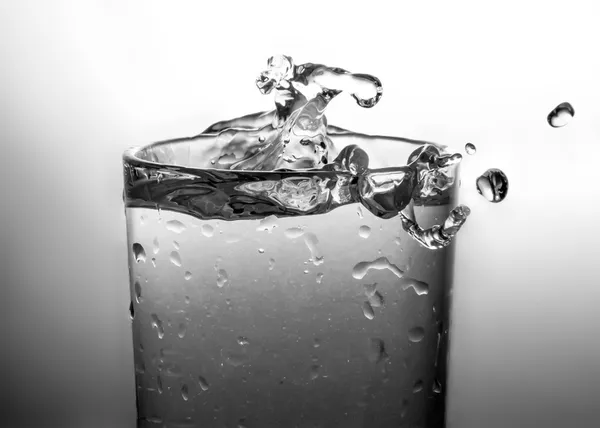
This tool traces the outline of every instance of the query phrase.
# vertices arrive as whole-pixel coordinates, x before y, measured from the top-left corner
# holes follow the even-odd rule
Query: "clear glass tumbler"
[[[212,169],[202,149],[215,141],[215,134],[202,134],[197,137],[166,141],[128,150],[124,155],[125,194],[131,291],[131,313],[134,348],[138,427],[347,427],[440,427],[444,426],[447,355],[451,286],[452,246],[432,250],[424,247],[406,232],[400,215],[383,215],[360,198],[368,181],[341,171],[239,171]],[[356,143],[369,154],[370,182],[389,180],[390,186],[383,184],[380,202],[414,196],[405,167],[410,155],[423,143],[393,137],[371,137],[339,131],[330,137],[338,148]],[[414,198],[415,221],[424,229],[444,223],[456,201],[458,167],[449,170],[455,184],[430,198]]]

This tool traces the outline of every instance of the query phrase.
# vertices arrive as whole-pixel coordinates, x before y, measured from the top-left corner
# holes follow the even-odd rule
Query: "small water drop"
[[[184,275],[184,279],[186,280],[190,280],[192,277],[192,273],[190,271],[186,271]]]
[[[165,226],[167,230],[178,234],[182,233],[186,228],[186,227],[181,221],[177,220],[170,220],[165,223]]]
[[[311,272],[308,270],[304,270],[303,272],[304,274],[308,274]]]
[[[209,384],[205,378],[201,376],[198,376],[198,382],[200,387],[202,391],[207,391],[209,388]]]
[[[313,347],[315,348],[319,348],[320,346],[320,340],[317,338],[316,337],[313,341]]]
[[[357,214],[360,219],[363,219],[364,217],[362,210],[360,206],[358,206],[357,210]]]
[[[269,270],[272,271],[274,269],[275,265],[275,259],[271,258],[270,260],[269,258]]]
[[[220,288],[224,287],[228,282],[228,276],[227,272],[223,269],[219,269],[217,273],[217,286]]]
[[[140,281],[135,281],[134,286],[135,297],[136,301],[138,304],[141,303],[142,299],[142,295],[141,284],[138,282]]]
[[[367,301],[365,301],[362,306],[362,310],[365,317],[369,320],[373,320],[375,316],[373,308],[369,302]]]
[[[156,314],[151,314],[151,327],[157,329],[158,337],[161,340],[164,336],[164,329],[162,321],[159,318]]]
[[[182,398],[184,401],[188,401],[189,397],[189,395],[188,386],[185,384],[183,384],[181,388],[181,394]]]
[[[370,227],[366,225],[363,225],[359,227],[358,233],[360,237],[366,239],[370,236],[371,232],[371,228]]]
[[[212,237],[214,234],[214,227],[208,224],[205,224],[201,226],[201,233],[206,237]]]
[[[415,343],[419,342],[424,338],[425,332],[423,328],[421,327],[412,327],[408,332],[408,338],[411,342]]]
[[[178,334],[179,338],[184,338],[187,330],[187,327],[185,323],[180,323],[179,326],[178,330]]]
[[[160,395],[161,394],[162,394],[164,389],[163,386],[162,380],[159,374],[157,377],[157,389]]]
[[[284,231],[284,236],[289,239],[295,239],[300,237],[304,234],[304,230],[302,228],[298,227],[293,227],[295,228],[289,228]]]
[[[575,112],[574,109],[570,103],[566,102],[560,104],[556,107],[548,114],[547,119],[549,125],[555,128],[563,127],[569,123],[574,116]]]
[[[173,241],[173,245],[176,250],[179,250],[180,248],[180,246],[178,242],[177,241]]]
[[[258,251],[260,254],[264,254],[265,250],[263,248],[259,248]]]
[[[189,305],[190,303],[190,297],[186,295],[184,299],[185,303]]]
[[[310,380],[316,380],[319,376],[319,372],[320,366],[318,365],[312,365],[310,369],[310,375],[309,373]]]
[[[238,345],[242,346],[246,346],[250,344],[249,340],[245,337],[243,336],[239,336],[237,339],[237,341]]]
[[[170,259],[171,263],[178,267],[181,267],[182,265],[181,257],[180,256],[179,252],[175,251],[172,251],[170,254]]]
[[[442,386],[438,379],[434,379],[433,385],[432,388],[433,392],[437,393],[441,393],[442,387]]]
[[[155,255],[158,254],[159,250],[160,250],[158,238],[156,236],[153,241],[153,252]]]
[[[322,278],[323,280],[324,274],[320,272],[318,274],[317,272],[316,278],[316,282],[317,284],[321,284],[322,282]]]
[[[154,268],[156,268],[156,260],[157,259],[153,258],[152,257],[151,262]]]
[[[475,145],[471,143],[467,143],[465,146],[465,150],[467,154],[472,155],[474,155],[476,152],[476,147]]]
[[[133,306],[133,301],[130,301],[129,312],[131,321],[132,320],[134,320],[135,315],[134,304]]]
[[[133,251],[134,257],[137,263],[144,262],[146,261],[146,254],[144,249],[142,245],[138,243],[134,243],[132,247]]]
[[[412,393],[417,393],[423,390],[423,383],[421,380],[417,380],[413,385]]]
[[[394,240],[394,243],[399,246],[401,245],[401,239],[400,237],[396,237]]]
[[[493,168],[494,169],[489,169],[476,180],[476,186],[479,193],[490,202],[497,203],[504,200],[508,191],[508,180],[506,175],[501,170]]]

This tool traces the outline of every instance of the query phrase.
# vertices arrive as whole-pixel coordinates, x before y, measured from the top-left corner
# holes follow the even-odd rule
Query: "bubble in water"
[[[373,308],[369,302],[367,301],[365,301],[362,306],[362,310],[365,317],[369,320],[373,320],[375,316]]]
[[[158,253],[160,249],[159,242],[157,237],[155,237],[153,241],[153,252],[155,255],[158,254]]]
[[[556,107],[547,115],[547,120],[551,127],[557,128],[562,127],[568,124],[574,116],[575,112],[571,104],[567,102],[563,102]]]
[[[214,234],[214,229],[211,225],[205,224],[201,226],[201,233],[206,237],[212,237]]]
[[[494,169],[489,169],[476,180],[476,185],[478,192],[490,202],[497,203],[504,200],[508,191],[508,180],[506,175],[501,170],[492,168]]]
[[[275,259],[271,258],[269,260],[269,270],[272,271],[274,269],[275,265]]]
[[[259,248],[258,251],[260,254],[264,254],[265,250],[263,248]]]
[[[361,262],[355,265],[352,272],[352,276],[356,279],[362,279],[366,275],[369,270],[373,269],[377,270],[388,269],[393,273],[401,279],[404,273],[404,272],[395,265],[389,262],[389,260],[385,257],[381,257],[372,261],[367,261]]]
[[[142,295],[141,284],[138,282],[140,281],[135,281],[134,285],[134,289],[136,301],[138,304],[141,303],[142,299]]]
[[[358,233],[360,237],[365,239],[369,237],[371,233],[371,229],[369,226],[363,225],[359,227]]]
[[[228,282],[228,276],[227,272],[223,269],[219,269],[217,275],[217,286],[220,288],[224,287]]]
[[[295,239],[300,237],[304,234],[304,230],[302,228],[298,227],[293,227],[295,228],[289,228],[284,231],[284,236],[289,239]]]
[[[179,250],[180,248],[180,246],[178,242],[177,241],[173,241],[173,245],[176,250]]]
[[[319,376],[319,372],[320,366],[318,365],[312,365],[310,369],[310,375],[309,373],[310,380],[316,380]]]
[[[421,327],[412,327],[408,332],[408,337],[411,342],[415,343],[419,342],[424,338],[425,332],[423,328]]]
[[[179,325],[178,332],[178,336],[183,339],[185,337],[187,329],[187,327],[185,323],[180,323]]]
[[[132,247],[133,251],[134,257],[137,263],[144,262],[146,261],[146,254],[144,249],[142,245],[138,243],[134,243]]]
[[[165,225],[166,229],[172,232],[179,234],[183,232],[186,228],[186,227],[181,221],[177,220],[170,220],[165,223]]]
[[[269,233],[273,233],[272,232],[277,226],[277,217],[274,215],[270,215],[260,221],[259,225],[256,230],[259,231],[265,231]]]
[[[384,299],[382,295],[377,291],[370,295],[368,295],[368,300],[372,307],[376,308],[377,307],[382,307],[384,303]]]
[[[433,385],[432,388],[433,392],[437,393],[441,393],[442,386],[438,379],[434,379]]]
[[[135,316],[134,305],[133,306],[133,301],[130,301],[129,311],[130,317],[130,319],[133,320]]]
[[[156,314],[151,314],[151,327],[157,329],[158,337],[161,340],[164,336],[164,329],[162,321],[159,318]]]
[[[379,338],[370,338],[368,344],[368,351],[367,353],[368,361],[372,363],[378,363],[388,358],[385,348],[385,344],[383,340]]]
[[[186,271],[184,275],[184,279],[186,280],[190,280],[192,277],[192,273],[190,271]]]
[[[476,147],[475,145],[471,143],[467,143],[465,146],[465,150],[467,154],[472,155],[474,155],[476,152]]]
[[[160,395],[161,394],[162,394],[164,389],[163,386],[162,380],[159,374],[157,377],[157,389]]]
[[[181,388],[181,395],[184,401],[188,401],[189,397],[189,393],[187,384],[183,384]]]
[[[202,391],[207,391],[209,388],[209,384],[207,380],[202,376],[198,376],[198,383]]]
[[[182,263],[180,255],[177,251],[172,251],[170,254],[170,260],[175,266],[180,267],[182,266]]]
[[[316,282],[317,284],[321,284],[322,282],[322,278],[323,280],[324,274],[320,272],[318,274],[317,272],[316,278]]]
[[[421,380],[417,380],[413,385],[412,393],[417,393],[423,390],[423,383]]]
[[[426,283],[415,279],[410,277],[405,277],[401,279],[402,286],[402,290],[405,291],[412,287],[417,295],[427,295],[429,290],[429,285]]]
[[[237,341],[238,345],[242,346],[246,346],[250,344],[249,339],[243,336],[239,336],[237,339]]]

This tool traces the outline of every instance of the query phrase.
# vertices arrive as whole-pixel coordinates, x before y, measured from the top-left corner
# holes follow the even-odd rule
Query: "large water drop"
[[[135,259],[137,263],[144,262],[146,261],[146,254],[144,249],[142,245],[138,243],[134,243],[132,246],[134,258]]]
[[[214,229],[211,225],[205,224],[201,226],[201,233],[206,237],[212,237],[214,234]]]
[[[186,228],[186,227],[181,221],[177,220],[169,220],[171,221],[167,221],[165,225],[166,229],[172,232],[179,234],[183,232]]]
[[[356,279],[361,279],[367,274],[369,270],[373,269],[377,270],[388,269],[393,273],[401,279],[404,273],[404,272],[395,265],[389,262],[389,260],[385,257],[381,257],[372,261],[368,261],[360,262],[353,267],[352,276]]]
[[[289,228],[284,231],[284,236],[289,239],[295,239],[300,237],[304,234],[304,230],[302,228],[298,227],[293,227],[295,228]]]
[[[182,398],[184,401],[188,401],[189,397],[189,392],[187,384],[183,384],[181,388],[181,394]]]
[[[360,237],[366,239],[370,236],[371,232],[371,228],[370,227],[366,225],[363,225],[359,227],[358,233]]]
[[[567,102],[563,102],[556,107],[547,115],[547,120],[551,127],[557,128],[562,127],[568,124],[574,116],[575,112],[571,104]]]
[[[200,387],[202,391],[207,391],[209,388],[209,384],[207,380],[203,377],[202,376],[198,376],[198,382]]]
[[[362,310],[365,317],[369,320],[373,320],[375,316],[373,308],[371,304],[367,301],[365,301],[362,306]]]
[[[494,169],[489,169],[476,180],[476,186],[479,193],[489,201],[495,203],[503,201],[507,195],[508,189],[508,180],[506,175],[501,170],[493,168]]]
[[[408,337],[411,342],[415,343],[419,342],[424,338],[425,332],[423,328],[421,327],[412,327],[408,332]]]
[[[179,252],[175,251],[172,251],[170,254],[170,259],[171,263],[178,267],[181,267],[182,265],[181,257],[180,256]]]

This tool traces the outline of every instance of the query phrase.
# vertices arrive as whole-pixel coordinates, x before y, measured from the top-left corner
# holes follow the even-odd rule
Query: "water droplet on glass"
[[[157,329],[158,337],[161,340],[164,336],[164,329],[162,321],[159,318],[156,314],[152,314],[151,317],[151,327]]]
[[[369,320],[373,320],[375,315],[374,312],[373,308],[369,302],[367,301],[365,301],[362,306],[362,310],[365,317]]]
[[[560,104],[549,113],[547,117],[547,120],[550,125],[555,128],[563,127],[569,123],[573,117],[575,113],[574,109],[570,103],[566,102]]]
[[[372,307],[376,308],[377,307],[382,307],[384,303],[384,299],[382,295],[377,291],[370,295],[368,295],[368,300]]]
[[[206,237],[212,237],[214,234],[214,229],[211,225],[205,224],[201,226],[201,233]]]
[[[178,330],[178,334],[179,338],[184,338],[186,333],[187,327],[185,323],[180,323],[179,326]]]
[[[303,272],[304,274],[308,274],[311,272],[308,270],[304,270]]]
[[[132,301],[130,301],[129,312],[131,321],[132,320],[133,320],[135,316],[134,306]]]
[[[154,254],[158,254],[159,250],[160,250],[158,238],[156,236],[153,241],[153,252]]]
[[[321,284],[322,282],[322,278],[323,280],[324,274],[320,272],[318,274],[317,272],[316,278],[316,282],[317,284]]]
[[[152,257],[151,262],[154,268],[156,267],[156,260],[157,259],[153,258]]]
[[[275,259],[271,258],[270,260],[269,258],[269,270],[272,271],[274,269],[275,265]]]
[[[147,218],[143,215],[140,216],[140,221],[141,225],[144,225],[145,223],[145,219]],[[125,192],[124,195],[125,197]]]
[[[182,233],[186,228],[186,227],[181,221],[177,220],[171,220],[166,222],[165,226],[167,230],[178,234]]]
[[[413,278],[409,277],[405,277],[400,281],[402,285],[402,290],[406,290],[412,287],[417,295],[427,295],[429,290],[429,285],[423,281],[419,281]]]
[[[132,247],[133,251],[134,257],[137,263],[144,262],[146,261],[146,254],[144,249],[142,245],[138,243],[134,243]]]
[[[304,230],[302,228],[298,227],[293,227],[295,228],[289,228],[284,231],[284,236],[289,239],[295,239],[300,237],[304,234]]]
[[[140,374],[144,374],[145,372],[145,367],[143,362],[141,363],[136,363],[135,366],[135,372]]]
[[[223,269],[219,269],[217,275],[217,285],[220,289],[228,283],[228,276],[227,272]]]
[[[313,233],[304,233],[304,241],[310,252],[312,261],[316,267],[324,262],[324,258],[321,254],[317,246],[319,242],[317,236]]]
[[[186,271],[184,275],[184,279],[186,280],[190,280],[192,277],[192,273],[190,271]]]
[[[181,388],[181,395],[184,401],[188,401],[189,397],[189,395],[188,386],[185,384],[183,384]]]
[[[421,380],[417,380],[413,385],[412,393],[417,393],[423,390],[423,383]]]
[[[357,209],[357,214],[360,219],[363,219],[364,217],[361,207],[359,206]]]
[[[134,289],[136,301],[138,304],[141,303],[142,299],[142,295],[141,284],[138,282],[140,281],[135,281],[134,285]]]
[[[315,338],[313,342],[313,347],[315,348],[319,348],[320,346],[320,340],[317,338]]]
[[[170,254],[170,260],[175,266],[180,267],[181,267],[182,263],[180,255],[177,251],[172,251]]]
[[[433,385],[432,388],[433,392],[438,393],[440,393],[442,389],[442,386],[438,379],[434,379]]]
[[[263,248],[259,248],[258,251],[260,254],[264,254],[265,250]]]
[[[381,257],[377,259],[372,261],[367,261],[361,262],[355,265],[353,269],[352,276],[356,279],[362,279],[366,275],[369,270],[373,269],[377,270],[388,269],[393,273],[401,279],[404,273],[404,272],[395,265],[389,262],[389,260],[385,257]]]
[[[508,180],[506,175],[499,169],[489,169],[476,180],[476,186],[479,193],[489,201],[495,203],[500,202],[505,199],[508,191]]]
[[[376,291],[377,283],[374,283],[370,284],[364,284],[363,286],[365,295],[368,297],[372,296]]]
[[[401,245],[401,239],[400,237],[396,237],[394,240],[394,243],[399,246]]]
[[[408,332],[408,337],[411,342],[415,343],[419,342],[424,338],[425,332],[423,328],[421,327],[412,327]]]
[[[173,245],[176,250],[179,250],[180,248],[180,246],[178,242],[177,241],[173,241]]]
[[[186,295],[184,299],[184,300],[186,304],[190,304],[190,297]]]
[[[368,344],[368,354],[367,352],[368,361],[372,363],[378,363],[381,361],[385,360],[388,356],[385,350],[385,344],[383,340],[378,338],[370,338]]]
[[[250,342],[249,341],[246,337],[242,336],[239,336],[237,339],[237,341],[238,345],[242,346],[246,346],[249,345]]]
[[[257,226],[257,231],[267,231],[268,233],[272,233],[273,229],[277,227],[277,218],[275,215],[271,215],[261,220],[258,227]]]
[[[157,377],[157,389],[160,395],[161,393],[162,395],[164,388],[163,390],[163,385],[162,380],[159,374]]]
[[[319,372],[320,366],[318,365],[312,365],[310,369],[310,375],[309,373],[310,380],[316,380],[319,376]]]
[[[360,237],[365,239],[369,237],[371,233],[371,229],[369,226],[363,225],[359,227],[358,233]]]
[[[202,391],[207,391],[209,388],[209,384],[205,378],[201,376],[198,376],[198,382],[200,387]]]
[[[476,147],[475,145],[471,143],[467,143],[465,146],[465,150],[467,154],[472,155],[474,155],[476,152]]]

